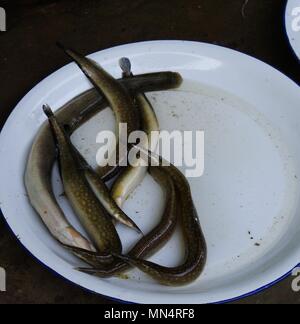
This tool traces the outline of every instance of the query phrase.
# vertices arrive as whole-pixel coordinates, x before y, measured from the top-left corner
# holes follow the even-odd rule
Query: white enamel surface
[[[286,30],[288,35],[289,41],[297,57],[300,59],[300,0],[288,0],[286,10],[285,20],[286,26]]]
[[[277,280],[294,268],[300,262],[300,248],[299,237],[300,225],[299,210],[300,148],[298,144],[300,136],[299,87],[286,77],[269,66],[245,55],[223,48],[201,43],[170,41],[133,44],[114,48],[91,55],[115,76],[121,76],[117,63],[122,55],[131,58],[135,74],[168,69],[180,72],[186,81],[178,91],[149,94],[158,116],[161,128],[167,130],[205,130],[205,174],[200,178],[190,180],[196,205],[208,245],[208,261],[203,275],[193,284],[178,288],[170,288],[159,285],[138,271],[130,271],[128,280],[116,278],[104,280],[86,275],[72,269],[81,264],[53,240],[28,203],[23,183],[24,168],[30,145],[40,125],[45,119],[41,110],[42,104],[47,103],[56,109],[91,86],[74,64],[70,64],[52,75],[35,87],[19,104],[13,112],[3,130],[0,139],[0,193],[1,209],[9,225],[25,247],[43,263],[67,279],[83,287],[98,293],[125,301],[141,303],[204,303],[224,301],[252,292]],[[125,206],[125,210],[146,233],[158,222],[164,205],[162,191],[149,175]],[[113,113],[107,110],[74,134],[73,140],[86,156],[93,157],[97,147],[95,140],[97,132],[103,129],[114,129]],[[165,265],[174,266],[182,259],[184,249],[178,232],[168,245],[151,259]],[[138,239],[134,232],[118,227],[126,250]],[[81,229],[64,197],[58,197],[72,223]],[[58,196],[63,192],[56,169],[53,175],[53,183]]]

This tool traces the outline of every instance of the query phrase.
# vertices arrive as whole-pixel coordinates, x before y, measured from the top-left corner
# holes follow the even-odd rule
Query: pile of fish
[[[43,108],[48,120],[40,129],[34,141],[28,159],[25,175],[25,184],[31,205],[40,216],[53,237],[67,249],[90,266],[77,270],[104,278],[120,275],[134,267],[139,269],[163,285],[175,286],[187,284],[197,279],[205,266],[207,253],[206,244],[193,201],[189,184],[185,177],[175,166],[164,163],[163,159],[154,153],[159,139],[152,135],[160,129],[154,110],[146,96],[145,92],[175,89],[181,85],[182,79],[178,73],[168,72],[153,73],[134,76],[131,70],[131,62],[127,58],[120,59],[120,66],[123,72],[122,79],[116,80],[94,61],[60,45],[67,55],[73,59],[95,87],[73,99],[54,114],[49,106],[45,105]],[[144,131],[148,137],[149,147],[142,142],[131,147],[140,150],[146,157],[155,161],[155,166],[132,165],[120,168],[121,162],[129,156],[117,154],[117,166],[98,167],[95,171],[72,144],[70,137],[74,131],[108,106],[112,109],[116,118],[117,131],[120,123],[127,123],[129,133],[138,130]],[[149,233],[145,234],[127,254],[123,254],[122,243],[114,224],[119,222],[139,232],[139,227],[122,210],[125,201],[143,180],[148,171],[165,192],[166,205],[159,224]],[[181,265],[173,268],[164,267],[146,260],[166,244],[173,234],[178,224],[180,224],[185,242],[186,256]],[[70,224],[55,197],[52,186],[51,173],[56,160],[58,160],[65,193],[75,213],[88,234],[89,238],[85,237]],[[117,178],[111,190],[105,184],[113,178]],[[116,152],[120,151],[118,146],[126,144],[118,142]],[[122,138],[122,134],[116,134],[118,138]]]

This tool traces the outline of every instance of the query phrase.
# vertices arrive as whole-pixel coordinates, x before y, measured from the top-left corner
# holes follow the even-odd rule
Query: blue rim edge
[[[297,59],[298,62],[300,62],[300,58],[297,54],[293,46],[292,45],[287,29],[287,22],[286,18],[287,14],[287,10],[288,4],[290,0],[287,0],[286,2],[285,9],[283,15],[283,24],[285,32],[286,38],[286,42],[287,40],[288,45],[292,51],[293,56]]]
[[[259,288],[252,292],[230,299],[227,300],[214,303],[212,304],[224,304],[233,302],[249,297],[256,295],[270,288],[286,279],[292,275],[293,270],[300,266],[300,263],[297,265],[290,271],[289,272],[278,279],[260,288]]]
[[[80,285],[70,280],[57,272],[45,264],[29,251],[23,243],[16,236],[12,229],[9,225],[0,208],[0,216],[4,219],[6,226],[16,239],[20,246],[26,251],[28,255],[32,256],[35,260],[45,268],[58,277],[73,285],[81,288],[82,289],[95,295],[98,295],[108,299],[109,300],[123,304],[130,305],[139,305],[136,303],[119,299],[105,295],[100,294],[94,291]],[[278,279],[264,286],[253,291],[237,297],[230,299],[222,301],[211,303],[217,305],[222,304],[226,304],[240,300],[249,297],[253,296],[268,289],[281,282],[287,278],[292,275],[293,270],[298,267],[300,267],[300,263],[297,265],[287,273]]]

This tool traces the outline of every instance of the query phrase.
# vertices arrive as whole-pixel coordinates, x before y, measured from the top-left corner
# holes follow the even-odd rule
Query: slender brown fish
[[[139,93],[151,92],[169,90],[175,89],[180,87],[183,81],[183,80],[180,74],[175,72],[159,72],[153,73],[139,75],[128,78],[118,79],[118,81],[126,87],[128,91],[134,94]],[[98,112],[97,106],[91,105],[82,110],[77,118],[74,124],[82,124],[81,119],[85,120],[86,116],[88,117]],[[99,100],[103,101],[103,98],[100,99],[100,95],[96,89],[89,90],[99,96]],[[99,172],[101,176],[103,172]]]
[[[167,167],[165,166],[163,168],[169,175],[172,179],[176,189],[176,194],[180,208],[179,209],[179,215],[186,245],[186,257],[184,263],[177,267],[172,268],[164,267],[131,255],[121,256],[120,259],[127,263],[140,269],[162,284],[173,286],[187,284],[197,279],[202,272],[206,262],[207,252],[206,244],[199,221],[192,197],[192,195],[189,184],[185,177],[178,169],[172,165]],[[106,272],[105,270],[93,269],[79,269],[82,271],[100,276],[104,276]],[[156,156],[156,164],[158,163],[166,165],[162,159]],[[143,151],[140,146],[138,150]],[[152,158],[155,156],[153,153]]]
[[[39,131],[34,140],[27,162],[25,176],[25,184],[30,202],[33,207],[40,216],[48,229],[55,238],[63,244],[93,251],[96,251],[90,242],[71,226],[57,202],[52,189],[51,178],[51,174],[56,156],[56,150],[55,145],[48,121],[45,122]],[[75,131],[79,127],[104,109],[108,107],[108,103],[95,89],[91,89],[74,98],[55,113],[57,118],[62,125],[66,124],[71,126],[71,132]],[[175,88],[182,83],[180,75],[170,72],[163,72],[136,76],[131,78],[118,80],[131,91],[135,91],[138,89],[145,91],[157,91],[161,89]],[[103,172],[103,179],[108,175]]]
[[[120,165],[127,165],[127,146],[119,143],[120,138],[122,143],[127,142],[127,135],[139,129],[140,125],[139,115],[135,103],[128,90],[120,83],[115,79],[96,62],[72,50],[64,48],[61,44],[57,44],[62,48],[67,55],[73,59],[78,66],[99,92],[106,98],[116,117],[116,129],[117,147],[113,154],[109,157],[110,165],[114,164],[116,168]],[[111,170],[111,166],[108,166],[103,169]],[[126,129],[120,128],[121,125],[125,125]]]
[[[56,200],[52,187],[52,181],[51,177],[52,171],[56,157],[56,147],[50,127],[49,122],[45,122],[39,131],[35,138],[29,155],[25,173],[25,184],[30,202],[33,207],[40,216],[53,237],[63,244],[74,246],[84,249],[95,251],[93,245],[84,237],[70,224]],[[73,119],[78,117],[81,110],[87,107],[95,107],[95,113],[106,107],[106,102],[99,102],[99,96],[93,91],[88,91],[72,100],[59,110],[56,115],[61,124],[70,124]],[[90,117],[94,116],[91,113]]]
[[[86,167],[84,171],[85,178],[96,196],[101,203],[103,207],[112,218],[121,223],[129,227],[137,230],[137,232],[142,233],[140,229],[133,220],[132,220],[124,213],[111,196],[110,192],[108,188],[97,173],[91,168],[86,164]]]
[[[133,95],[141,117],[141,129],[147,136],[138,144],[147,150],[155,151],[159,140],[159,124],[153,108],[146,96],[142,93],[136,93]],[[127,167],[117,179],[114,184],[111,192],[114,199],[121,208],[130,195],[144,179],[148,171],[148,167],[143,165],[138,165],[138,161],[130,161],[131,165]],[[122,58],[120,61],[120,66],[123,71],[123,77],[128,78],[133,76],[131,69],[131,61],[127,58]]]
[[[167,174],[163,168],[150,168],[150,173],[153,177],[161,186],[164,190],[166,194],[166,207],[162,218],[159,224],[147,235],[139,241],[136,245],[128,254],[134,258],[142,258],[153,254],[157,248],[163,246],[169,239],[175,230],[177,222],[177,207],[175,187],[171,177]],[[142,128],[148,136],[147,143],[139,143],[147,150],[150,143],[151,148],[155,149],[157,144],[158,138],[152,139],[152,132],[158,132],[159,128],[157,119],[153,109],[150,103],[143,93],[135,93],[134,96],[138,106],[141,117],[142,124]],[[126,170],[118,179],[115,184],[112,193],[121,193],[119,204],[122,205],[126,198],[130,193],[143,179],[149,167],[141,166],[134,167],[130,166]],[[101,258],[95,253],[84,253],[88,264],[92,265],[94,269],[86,270],[101,277],[108,277],[117,275],[129,269],[130,268],[126,262],[122,262],[116,261],[115,263],[105,267]],[[126,79],[131,76],[131,62],[124,58],[120,60],[120,65],[123,71],[123,75]],[[78,253],[78,249],[70,248],[73,252]]]
[[[179,212],[179,218],[183,232],[186,248],[186,255],[184,263],[177,267],[171,268],[162,266],[154,263],[129,256],[121,256],[120,259],[138,268],[159,282],[164,285],[175,286],[185,285],[194,281],[200,276],[206,263],[207,253],[206,243],[200,224],[196,209],[195,208],[189,184],[184,175],[174,166],[171,165],[163,167],[172,178],[176,186],[177,198],[180,204],[181,208]],[[160,163],[160,165],[166,165],[165,161],[157,156],[153,152],[150,157],[155,159],[155,163]]]
[[[117,148],[113,156],[115,160],[115,166],[123,165],[123,160],[127,165],[127,145],[120,144],[127,141],[127,136],[136,130],[140,129],[140,116],[135,103],[129,91],[120,83],[116,80],[99,65],[94,61],[81,55],[70,49],[66,49],[61,45],[59,45],[76,63],[85,74],[89,80],[93,83],[95,87],[107,100],[115,114],[116,120],[116,135],[118,139]],[[104,198],[101,201],[108,210],[113,210],[113,216],[126,225],[139,231],[139,227],[119,209],[117,205],[112,202],[109,195],[103,195],[103,190],[101,190],[99,196]],[[97,180],[90,171],[87,175],[89,183],[96,189],[102,189],[97,184]],[[142,100],[146,101],[147,99],[143,96],[137,95],[137,105]],[[127,176],[126,180],[127,184],[131,178],[132,180],[132,171],[128,175],[127,168],[126,172]],[[135,177],[132,181],[131,187],[138,184]],[[126,130],[122,130],[119,128],[122,124],[126,126]],[[108,167],[103,169],[109,171],[110,166],[106,166]],[[146,168],[144,168],[144,176],[146,173]],[[118,141],[120,137],[121,142]],[[131,170],[134,172],[137,170]]]
[[[157,250],[165,245],[173,234],[177,224],[177,212],[178,204],[176,194],[174,181],[172,179],[165,171],[163,168],[150,168],[149,172],[164,191],[166,204],[162,217],[157,226],[141,239],[130,251],[128,255],[134,258],[141,258],[148,257],[154,254]],[[115,276],[119,275],[126,271],[130,270],[131,266],[126,262],[117,259],[112,263],[108,265],[105,265],[105,260],[102,255],[96,253],[80,250],[77,248],[65,246],[74,253],[78,255],[94,268],[88,269],[83,268],[77,270],[91,274],[96,275],[103,278]]]
[[[55,117],[49,106],[44,106],[44,111],[49,121],[54,138],[57,144],[59,159],[60,170],[66,195],[70,202],[75,212],[92,241],[95,245],[99,253],[108,255],[112,252],[117,253],[122,251],[122,244],[114,226],[109,216],[102,206],[87,182],[84,172],[85,166],[81,164],[76,151],[71,143],[70,139]]]
[[[159,265],[142,259],[129,254],[125,256],[118,256],[114,254],[114,256],[134,267],[138,268],[163,285],[174,286],[179,286],[188,284],[196,280],[201,274],[206,263],[207,253],[207,249],[206,242],[200,224],[196,209],[195,208],[189,184],[184,175],[173,165],[167,166],[166,161],[151,152],[147,152],[140,147],[135,147],[139,150],[150,155],[156,165],[159,164],[158,169],[163,169],[171,178],[175,186],[177,203],[180,207],[177,209],[179,218],[183,232],[186,248],[186,255],[185,260],[181,266],[171,268]],[[79,270],[86,273],[101,276],[103,276],[104,271],[96,268],[91,269],[87,268],[80,268]]]
[[[205,265],[207,252],[205,241],[194,205],[189,184],[184,176],[178,169],[171,165],[171,166],[164,168],[173,180],[175,184],[177,194],[177,198],[181,207],[180,210],[180,218],[182,225],[187,250],[185,262],[180,267],[168,268],[134,257],[129,256],[120,256],[120,260],[122,260],[133,266],[137,267],[164,285],[183,285],[193,281],[199,277]],[[100,275],[99,271],[96,269],[81,269],[81,271]],[[156,162],[162,162],[162,160],[158,157]],[[141,147],[137,148],[142,151]]]

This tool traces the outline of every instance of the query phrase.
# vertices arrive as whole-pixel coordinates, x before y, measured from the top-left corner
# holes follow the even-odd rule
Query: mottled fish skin
[[[121,84],[126,87],[129,92],[134,94],[137,93],[151,92],[169,90],[176,89],[180,87],[183,81],[183,80],[180,74],[175,72],[156,72],[158,73],[153,73],[138,75],[129,78],[117,79]],[[98,112],[97,106],[92,105],[89,107],[87,107],[81,111],[80,115],[77,119],[80,124],[82,124],[81,119],[85,119],[85,117]],[[99,93],[96,89],[91,89],[90,92],[95,94],[99,96],[99,100],[103,100]],[[99,172],[101,176],[103,172]]]
[[[136,230],[139,234],[143,234],[139,228],[135,223],[135,222],[128,217],[116,203],[114,199],[111,196],[110,191],[104,182],[96,171],[89,165],[85,159],[75,147],[74,149],[76,154],[82,168],[83,173],[90,187],[102,205],[102,206],[113,219],[114,220],[123,224],[128,227]]]
[[[121,208],[129,197],[144,179],[148,171],[148,166],[138,165],[137,161],[130,161],[131,165],[127,167],[117,179],[114,184],[111,191],[112,197]],[[135,102],[141,116],[141,129],[147,136],[144,141],[143,141],[138,144],[147,150],[155,151],[159,140],[159,124],[153,108],[150,102],[145,95],[146,94],[136,92],[134,95]],[[131,69],[131,64],[130,60],[126,58],[122,58],[120,61],[120,66],[123,71],[123,78],[129,78],[133,76]]]
[[[163,285],[172,286],[179,286],[188,284],[196,280],[201,274],[205,266],[207,257],[207,246],[200,224],[196,209],[195,208],[189,183],[183,174],[174,165],[166,166],[166,161],[154,154],[155,153],[148,152],[155,161],[155,163],[160,163],[166,171],[172,178],[175,184],[177,194],[177,198],[181,207],[178,216],[183,232],[186,248],[186,257],[184,263],[177,267],[171,268],[161,266],[155,263],[128,256],[121,256],[120,259],[141,270]]]
[[[167,173],[170,178],[175,190],[173,206],[173,211],[176,210],[176,216],[179,221],[182,228],[186,247],[186,253],[185,260],[182,265],[172,268],[159,265],[148,261],[142,260],[149,252],[148,248],[152,247],[141,240],[139,244],[141,244],[136,251],[130,252],[125,256],[118,256],[114,254],[115,257],[120,260],[119,265],[116,260],[116,265],[111,264],[106,267],[95,266],[92,268],[79,268],[78,270],[85,273],[102,277],[107,277],[119,274],[129,269],[124,263],[137,268],[144,272],[163,285],[170,286],[181,286],[189,284],[199,278],[205,266],[207,257],[207,248],[205,239],[200,225],[198,216],[193,202],[192,195],[189,184],[183,175],[176,167],[172,166],[166,167],[150,167],[153,174],[154,170]],[[150,234],[149,241],[150,245],[156,242],[160,244],[166,239],[164,230],[158,227],[158,231],[162,230],[161,233],[164,237],[156,236],[155,230]],[[171,222],[165,229],[169,227],[170,232],[168,238],[171,236],[174,230],[171,224],[174,224],[174,213],[172,218],[164,217]],[[88,264],[92,265],[93,261]]]
[[[71,50],[63,48],[67,55],[71,57],[85,74],[87,77],[107,100],[115,114],[116,120],[116,134],[117,138],[125,139],[130,134],[140,128],[140,116],[135,102],[129,91],[109,74],[99,65],[94,61],[79,54]],[[107,210],[112,212],[112,216],[115,217],[124,224],[140,232],[139,227],[128,217],[120,210],[121,204],[120,205],[116,199],[117,204],[115,206],[108,195],[103,196],[103,189],[100,193],[99,197],[103,197],[102,202]],[[138,173],[136,175],[136,170],[131,170],[130,174],[128,174],[128,169],[123,173],[122,177],[126,176],[126,183],[131,186],[125,189],[132,192],[140,182],[141,174],[144,178],[148,168],[140,168]],[[117,149],[114,154],[116,157],[116,168],[120,165],[122,165],[122,161],[127,162],[127,146],[117,142]],[[96,190],[101,189],[95,180],[95,179],[89,172],[88,176],[89,182]],[[139,105],[140,101],[144,102],[148,102],[144,95],[137,95],[136,101]],[[127,128],[126,133],[119,133],[119,124],[126,124]],[[111,167],[109,166],[100,169],[108,171]],[[123,152],[120,157],[119,154],[120,152]],[[153,112],[154,119],[157,121]],[[130,183],[129,179],[133,179]]]
[[[178,205],[176,200],[176,194],[174,181],[166,172],[163,168],[154,168],[150,167],[149,171],[155,180],[159,183],[166,193],[166,207],[162,218],[159,224],[147,235],[138,242],[134,248],[130,251],[128,255],[133,258],[143,258],[152,255],[158,248],[163,246],[167,242],[174,232],[177,222]],[[112,191],[113,196],[119,204],[121,206],[130,194],[143,179],[149,167],[137,166],[135,167],[127,167],[125,172],[117,179]],[[150,143],[150,148],[155,149],[159,138],[152,139],[152,132],[159,132],[159,127],[158,122],[152,106],[143,93],[136,93],[134,96],[139,108],[142,124],[142,129],[148,136],[147,144]],[[104,268],[100,259],[95,259],[95,254],[91,254],[89,264],[94,265],[92,269],[80,269],[78,270],[101,277],[109,277],[118,275],[127,270],[131,267],[125,262],[121,262],[117,261]],[[123,71],[123,76],[126,78],[132,76],[131,69],[131,63],[128,59],[124,58],[120,60],[120,65]],[[148,145],[145,143],[139,143],[148,151]]]
[[[141,258],[148,257],[152,255],[166,244],[174,232],[177,224],[178,214],[178,203],[177,201],[175,185],[173,180],[163,168],[150,167],[149,171],[152,176],[161,187],[165,194],[165,200],[166,202],[164,211],[161,219],[157,226],[141,239],[130,251],[128,255],[133,258]],[[131,266],[126,262],[117,259],[112,263],[106,266],[105,265],[105,258],[104,260],[100,254],[85,252],[84,257],[86,258],[86,262],[94,268],[81,268],[77,270],[100,277],[105,278],[119,275],[126,271],[130,270]],[[80,253],[82,252],[75,248],[68,248],[75,253]]]
[[[32,206],[40,216],[53,237],[63,244],[91,251],[96,251],[91,243],[76,230],[71,226],[57,202],[52,188],[51,175],[56,157],[56,149],[53,137],[50,128],[49,123],[45,122],[40,129],[33,142],[28,159],[25,172],[24,180],[29,199]],[[70,101],[55,113],[56,117],[62,125],[71,125],[71,133],[97,114],[108,107],[108,103],[99,93],[96,89],[91,89],[76,97]],[[180,85],[182,81],[181,77],[177,73],[167,72],[140,75],[131,78],[118,80],[131,91],[135,91],[139,89],[146,91],[152,91],[165,90],[175,88]],[[106,180],[115,175],[110,170],[105,174],[105,170],[99,169],[99,174]]]
[[[139,128],[140,120],[139,120],[134,101],[126,87],[124,86],[109,74],[99,65],[95,62],[71,50],[65,49],[65,51],[76,63],[98,90],[107,100],[115,114],[116,120],[116,134],[118,139],[120,135],[122,139],[129,134]],[[87,181],[102,204],[109,214],[118,221],[131,228],[136,230],[140,233],[142,232],[137,225],[122,211],[111,196],[110,193],[104,184],[91,169],[87,168],[85,174]],[[119,124],[127,124],[127,132],[123,134],[119,134]],[[118,143],[116,153],[116,169],[118,166],[120,157],[119,156],[119,145]],[[125,153],[121,159],[122,160],[127,159],[127,147],[125,147]],[[109,165],[101,168],[102,172],[104,170],[109,171],[111,167]]]
[[[44,106],[44,111],[48,118],[55,141],[56,141],[59,154],[59,162],[61,175],[65,190],[66,195],[70,202],[75,212],[92,241],[95,245],[99,253],[106,255],[112,252],[114,253],[122,251],[121,241],[111,220],[101,205],[88,183],[83,172],[84,168],[79,162],[76,151],[71,143],[70,139],[56,119],[49,106]]]
[[[186,179],[180,171],[173,166],[168,167],[164,167],[172,178],[175,184],[177,194],[177,198],[181,207],[179,214],[182,225],[185,242],[187,247],[186,260],[180,267],[169,268],[158,265],[151,262],[145,261],[138,258],[127,256],[120,256],[120,259],[140,269],[162,284],[173,286],[187,284],[197,279],[200,275],[205,265],[207,253],[206,244],[200,225],[198,216],[195,209],[190,188]],[[89,74],[90,69],[85,71],[87,76],[94,82],[93,75]],[[94,269],[90,271],[94,274]],[[97,79],[97,82],[102,80]],[[115,256],[117,254],[113,252]],[[107,98],[110,103],[109,98]]]
[[[96,62],[72,50],[64,48],[60,43],[59,45],[69,57],[71,57],[78,66],[99,92],[106,98],[115,115],[116,121],[116,137],[117,139],[121,138],[125,143],[125,137],[127,141],[127,134],[130,134],[140,128],[140,122],[138,113],[132,97],[127,89],[107,72]],[[113,154],[109,158],[110,161],[116,161],[115,168],[119,165],[127,164],[127,147],[119,142],[118,141],[117,147]],[[126,132],[120,133],[119,128],[120,124],[126,124],[127,130]],[[112,168],[108,166],[104,168],[105,172]]]
[[[112,218],[130,228],[135,229],[138,233],[142,234],[142,232],[135,222],[126,215],[117,204],[113,198],[112,198],[109,190],[105,184],[96,172],[88,166],[84,172],[85,177],[94,193],[98,199],[101,203],[103,207]]]
[[[38,132],[33,142],[28,159],[26,167],[24,180],[30,203],[37,213],[40,216],[53,237],[63,244],[93,251],[95,251],[93,245],[70,224],[67,219],[57,201],[52,188],[52,180],[51,176],[53,167],[56,159],[56,146],[49,123],[47,120],[42,126]],[[106,107],[106,102],[99,102],[99,96],[93,91],[88,91],[75,98],[60,109],[56,114],[58,119],[61,124],[70,124],[73,118],[77,118],[81,110],[88,107],[96,107],[91,117],[97,112]],[[88,120],[87,115],[85,121]]]
[[[62,244],[66,249],[70,251],[76,256],[87,263],[88,264],[92,266],[95,266],[95,264],[99,264],[103,267],[113,263],[114,261],[115,263],[115,258],[110,253],[106,254],[101,254],[97,252],[90,251],[76,247],[63,244]]]

